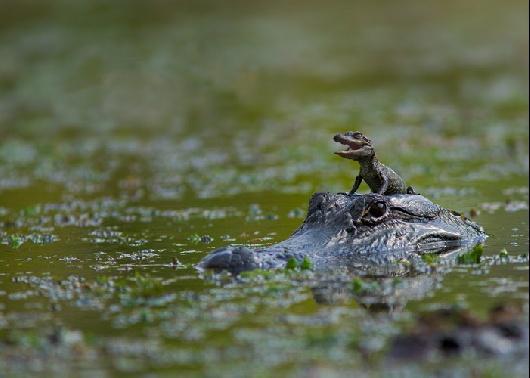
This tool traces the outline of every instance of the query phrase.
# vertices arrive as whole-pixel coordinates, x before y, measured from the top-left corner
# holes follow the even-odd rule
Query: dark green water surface
[[[389,365],[384,356],[390,338],[411,326],[417,314],[458,305],[481,318],[497,303],[512,303],[528,314],[528,5],[525,1],[237,2],[94,1],[80,2],[5,1],[0,12],[0,375],[99,376],[195,375],[220,376],[423,376],[442,372],[452,376],[506,376],[525,376],[528,362],[467,358]],[[403,175],[416,190],[443,206],[463,212],[484,227],[489,236],[480,263],[462,263],[416,279],[424,290],[407,289],[417,281],[403,278],[404,288],[385,294],[386,308],[377,310],[349,292],[317,295],[321,279],[315,272],[276,273],[274,277],[252,276],[236,281],[227,276],[201,275],[193,266],[211,250],[230,243],[269,245],[284,239],[302,222],[309,198],[316,191],[347,191],[356,173],[357,165],[334,156],[333,133],[358,129],[374,139],[379,158]],[[329,280],[356,281],[340,271]]]

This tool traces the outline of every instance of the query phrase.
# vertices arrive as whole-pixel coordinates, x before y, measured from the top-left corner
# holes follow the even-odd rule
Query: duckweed
[[[424,262],[430,265],[434,265],[438,263],[440,259],[438,255],[434,254],[422,254],[421,257]]]
[[[414,320],[420,314],[449,308],[455,302],[483,319],[491,305],[510,300],[528,312],[528,113],[527,62],[520,55],[527,43],[527,2],[420,2],[298,2],[237,2],[229,5],[199,2],[113,2],[59,0],[52,2],[7,2],[0,14],[0,376],[13,376],[340,376],[485,376],[490,375],[527,376],[528,358],[466,356],[422,361],[415,353],[412,361],[397,365],[386,359],[390,339],[418,326]],[[230,243],[260,247],[283,241],[302,223],[311,193],[349,191],[358,167],[334,156],[333,133],[349,130],[361,130],[374,140],[379,159],[400,173],[418,192],[443,206],[468,214],[490,234],[483,248],[454,259],[424,262],[425,269],[410,269],[416,260],[398,260],[408,273],[398,278],[370,276],[357,261],[330,271],[314,270],[314,261],[289,261],[287,269],[235,273],[199,271],[195,265],[209,252]],[[363,182],[360,193],[370,190]]]
[[[484,251],[484,246],[480,244],[476,244],[471,251],[461,255],[458,258],[458,263],[463,264],[479,264]]]

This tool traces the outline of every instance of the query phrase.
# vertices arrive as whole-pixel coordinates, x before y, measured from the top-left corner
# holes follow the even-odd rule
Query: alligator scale
[[[287,239],[277,244],[265,247],[251,248],[243,246],[228,246],[213,251],[200,262],[197,267],[218,270],[226,270],[236,273],[247,270],[283,268],[291,258],[299,262],[309,259],[315,269],[330,269],[341,267],[378,274],[402,274],[403,261],[413,262],[420,260],[421,254],[432,253],[447,255],[460,251],[464,251],[485,240],[486,235],[481,227],[458,213],[439,206],[419,194],[384,194],[389,187],[386,183],[390,181],[398,182],[403,191],[408,192],[403,184],[394,176],[396,172],[380,168],[379,175],[392,174],[385,182],[385,188],[373,188],[376,193],[363,194],[327,193],[317,193],[312,196],[306,217],[302,225]]]

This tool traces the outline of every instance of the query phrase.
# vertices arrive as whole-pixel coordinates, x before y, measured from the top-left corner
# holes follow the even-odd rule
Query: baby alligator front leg
[[[384,176],[382,176],[382,184],[378,191],[376,192],[379,194],[384,195],[388,188],[388,178]]]
[[[355,193],[358,189],[363,179],[361,175],[357,175],[359,176],[356,176],[354,184],[350,192],[349,193],[350,195]]]

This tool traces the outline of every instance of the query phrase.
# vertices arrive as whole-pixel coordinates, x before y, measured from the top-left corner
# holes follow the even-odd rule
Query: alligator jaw
[[[344,158],[350,158],[354,157],[359,150],[368,145],[365,141],[356,139],[346,135],[342,134],[337,134],[333,137],[334,141],[346,146],[346,149],[339,151],[334,152],[335,154]]]

